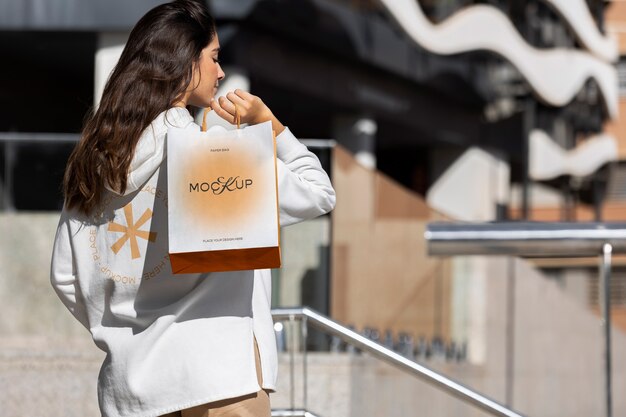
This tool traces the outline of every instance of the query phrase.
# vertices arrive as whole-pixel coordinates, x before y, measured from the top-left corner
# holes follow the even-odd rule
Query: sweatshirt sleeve
[[[317,157],[295,138],[287,127],[277,138],[277,165],[280,215],[280,225],[285,226],[322,215],[331,211],[335,205],[335,192],[327,174],[323,169]]]
[[[64,211],[58,226],[53,248],[50,279],[52,286],[60,299],[72,314],[85,328],[89,329],[89,325],[84,304],[81,299],[77,296],[78,288],[69,232],[69,221]]]

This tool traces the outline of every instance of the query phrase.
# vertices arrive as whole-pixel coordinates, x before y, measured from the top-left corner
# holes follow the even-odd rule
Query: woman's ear
[[[188,85],[186,91],[190,92],[194,90],[200,85],[201,77],[200,65],[199,64],[202,58],[202,54],[201,54],[197,62],[196,60],[192,65],[192,77],[189,87]]]
[[[195,82],[199,77],[199,73],[198,66],[195,61],[192,65],[192,77],[188,84],[183,87],[182,92],[173,100],[175,101],[171,104],[178,107],[182,102],[186,106],[192,91],[196,88],[199,82]]]

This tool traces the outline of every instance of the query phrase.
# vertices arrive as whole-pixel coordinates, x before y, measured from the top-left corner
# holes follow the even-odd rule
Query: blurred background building
[[[274,306],[308,305],[530,416],[589,416],[603,413],[602,361],[596,259],[429,258],[423,238],[424,225],[433,220],[626,221],[626,2],[592,0],[206,0],[217,20],[226,77],[219,93],[240,87],[260,96],[281,119],[319,155],[338,192],[337,208],[331,215],[282,230],[284,267],[274,272]],[[0,0],[0,263],[0,402],[17,417],[45,408],[50,416],[98,415],[94,384],[101,355],[56,298],[48,284],[50,250],[62,203],[60,184],[66,160],[79,136],[84,114],[96,103],[134,23],[160,0]],[[328,355],[332,342],[314,334],[309,347],[320,352],[312,361],[312,409],[323,416],[374,415],[483,415],[427,386],[377,364],[342,353]],[[626,258],[615,258],[612,307],[615,324],[614,393],[626,389]],[[615,395],[615,415],[626,415],[626,399]],[[275,404],[286,404],[285,391],[275,395]],[[345,383],[330,389],[330,378]]]

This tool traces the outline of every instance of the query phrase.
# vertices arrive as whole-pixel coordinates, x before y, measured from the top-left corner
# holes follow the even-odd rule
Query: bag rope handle
[[[207,115],[212,109],[208,107],[204,109],[202,123],[201,129],[203,133],[207,131],[207,124],[206,119]],[[234,121],[237,125],[237,129],[240,129],[241,119],[241,117],[239,113],[237,105],[235,103],[235,112]]]
[[[203,116],[201,131],[204,132],[206,132],[207,128],[206,117],[209,111],[211,111],[211,109],[212,108],[208,107],[204,109]]]
[[[237,125],[237,129],[240,129],[241,119],[241,117],[239,113],[238,108],[236,104],[234,104],[235,108],[235,117],[234,117],[236,125]]]

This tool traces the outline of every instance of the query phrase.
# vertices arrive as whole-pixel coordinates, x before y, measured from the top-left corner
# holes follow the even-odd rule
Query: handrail
[[[485,255],[512,255],[524,257],[565,257],[596,256],[601,253],[604,244],[608,243],[612,245],[614,253],[626,253],[626,223],[581,223],[561,222],[553,223],[531,222],[462,223],[436,222],[427,225],[424,236],[428,244],[428,254],[432,256]]]
[[[310,149],[333,149],[337,144],[336,140],[328,139],[300,139],[301,144],[302,143]]]
[[[523,416],[490,399],[458,383],[387,348],[340,324],[329,318],[307,307],[299,307],[295,308],[280,308],[272,310],[272,315],[275,321],[292,320],[305,320],[319,330],[336,337],[347,343],[371,354],[376,357],[413,375],[418,377],[458,398],[463,401],[470,403],[484,411],[496,416],[513,417],[521,417]]]
[[[58,143],[74,143],[80,141],[80,134],[74,133],[56,133],[24,132],[0,132],[0,142],[21,142],[26,143],[35,142]]]
[[[319,417],[319,416],[308,411],[301,409],[292,410],[290,409],[272,409],[271,414],[272,417]]]

